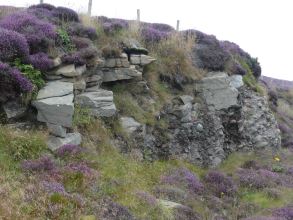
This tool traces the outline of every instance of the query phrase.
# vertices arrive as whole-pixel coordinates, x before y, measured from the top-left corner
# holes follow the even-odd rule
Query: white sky
[[[136,19],[136,9],[141,9],[141,20],[150,22],[165,23],[169,24],[175,27],[177,19],[180,19],[180,29],[196,29],[206,33],[216,35],[218,39],[232,41],[238,44],[242,48],[253,56],[258,57],[262,67],[262,71],[263,75],[271,76],[277,78],[293,80],[293,75],[291,63],[293,63],[293,0],[177,0],[111,0],[93,0],[93,7],[92,14],[127,19]],[[44,2],[60,6],[65,6],[70,7],[80,12],[86,12],[87,8],[87,0],[78,1],[70,0],[44,0]],[[0,0],[0,5],[27,6],[33,4],[37,4],[39,0]]]

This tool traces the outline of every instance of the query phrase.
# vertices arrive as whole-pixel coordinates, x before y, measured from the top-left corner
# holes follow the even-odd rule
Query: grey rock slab
[[[243,78],[241,75],[233,75],[231,76],[230,77],[230,85],[236,88],[237,89],[243,86],[244,85]]]
[[[66,137],[67,129],[60,125],[52,124],[51,123],[47,123],[47,126],[50,133],[51,134],[55,136],[64,138]]]
[[[130,63],[133,65],[139,65],[144,66],[149,64],[155,61],[156,61],[156,59],[150,56],[146,55],[133,55],[133,53],[130,57]]]
[[[132,134],[134,132],[142,126],[143,125],[133,119],[132,117],[121,117],[120,120],[121,124],[123,128],[128,134]]]
[[[49,149],[53,151],[57,150],[58,149],[63,146],[63,145],[68,144],[80,145],[82,141],[82,138],[80,133],[68,133],[64,138],[60,137],[53,136],[49,136],[49,138],[47,144]]]
[[[199,84],[198,83],[198,87],[201,91],[203,95],[203,97],[205,101],[209,107],[213,107],[217,110],[226,109],[232,106],[237,106],[238,104],[238,90],[234,87],[230,85],[230,79],[226,73],[222,73],[222,72],[217,73],[213,72],[213,74],[209,74],[208,77],[203,78]]]
[[[61,59],[62,58],[58,57],[54,59],[53,60],[53,67],[57,67],[61,65],[62,63]]]
[[[26,112],[27,108],[27,106],[21,104],[20,101],[14,100],[8,102],[3,105],[3,109],[6,115],[7,119],[16,119],[23,116]]]
[[[112,116],[116,113],[116,107],[113,101],[113,93],[114,92],[101,89],[100,89],[93,92],[86,92],[76,96],[75,103],[81,106],[81,107],[88,108],[93,116],[111,117]]]
[[[136,78],[140,78],[142,77],[142,73],[137,70],[136,70],[135,66],[130,66],[130,68],[117,68],[103,69],[103,82],[109,82],[122,80],[126,80]]]
[[[70,65],[63,66],[58,69],[55,74],[58,75],[62,75],[68,77],[73,77],[82,75],[82,71],[77,71],[74,64],[70,64]]]
[[[195,99],[191,96],[189,95],[183,95],[181,96],[180,97],[181,101],[182,99],[183,104],[193,103],[191,102]]]
[[[45,87],[42,88],[38,93],[37,100],[49,98],[54,97],[58,97],[67,95],[73,93],[73,83],[67,82],[56,81],[53,81],[46,83]]]
[[[37,100],[33,101],[33,106],[37,107],[38,113],[37,119],[42,122],[46,122],[48,123],[61,125],[65,127],[71,127],[72,125],[72,118],[74,113],[73,94],[69,94],[61,97],[55,97]]]

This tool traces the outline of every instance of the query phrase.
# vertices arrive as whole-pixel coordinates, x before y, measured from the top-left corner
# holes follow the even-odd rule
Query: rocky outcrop
[[[132,134],[137,131],[141,131],[144,130],[144,126],[138,122],[136,121],[131,117],[121,117],[120,120],[122,127],[128,134]]]
[[[196,164],[207,166],[217,166],[232,152],[240,150],[248,150],[266,147],[270,147],[276,150],[280,145],[280,132],[275,119],[269,108],[266,98],[261,96],[248,88],[241,83],[242,76],[230,77],[224,73],[211,73],[205,78],[201,80],[196,86],[199,99],[193,99],[193,97],[185,95],[174,99],[171,104],[166,105],[160,115],[160,120],[167,121],[168,127],[166,130],[148,129],[144,137],[144,143],[141,144],[142,152],[151,152],[146,156],[154,159],[159,158],[178,158],[186,160]]]
[[[111,82],[116,81],[134,79],[132,78],[140,79],[142,78],[142,74],[140,71],[136,70],[135,65],[134,67],[133,65],[128,68],[113,68],[103,69],[103,74],[104,72],[103,78],[103,82]]]
[[[53,151],[57,150],[58,149],[62,146],[66,144],[80,145],[82,140],[81,135],[82,134],[76,133],[68,133],[64,136],[66,137],[62,137],[50,136],[48,140],[48,148]]]

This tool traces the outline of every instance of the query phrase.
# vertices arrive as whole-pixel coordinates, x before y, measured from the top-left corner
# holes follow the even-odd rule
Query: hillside
[[[28,8],[0,7],[0,172],[0,219],[81,219],[85,220],[102,219],[108,220],[159,219],[254,220],[264,219],[287,220],[293,218],[293,177],[292,124],[292,93],[287,89],[288,83],[269,79],[261,76],[261,67],[257,59],[252,57],[236,44],[228,41],[220,41],[214,36],[195,30],[175,31],[170,25],[109,18],[103,16],[93,17],[78,14],[72,9],[39,3]],[[272,84],[283,85],[276,89]]]

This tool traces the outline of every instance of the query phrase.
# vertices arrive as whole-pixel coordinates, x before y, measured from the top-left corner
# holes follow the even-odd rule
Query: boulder
[[[202,92],[202,95],[204,100],[208,106],[209,108],[213,108],[217,110],[226,109],[233,106],[237,106],[238,104],[238,90],[230,84],[230,79],[226,73],[221,72],[217,72],[215,73],[211,73],[206,77],[201,80],[200,84],[196,85],[198,86],[198,90]]]
[[[73,84],[68,82],[54,81],[53,81],[46,83],[46,84],[38,93],[37,100],[44,99],[48,98],[65,96],[73,93]]]
[[[136,121],[131,117],[121,117],[120,120],[122,126],[125,131],[129,134],[131,134],[139,129],[140,129],[144,126],[143,125]]]
[[[63,66],[58,69],[57,70],[55,73],[57,75],[62,75],[68,77],[73,77],[82,75],[84,68],[79,68],[78,70],[76,69],[74,64],[70,64],[70,65]]]
[[[98,117],[100,116],[105,117],[109,117],[113,116],[116,112],[116,107],[113,101],[113,93],[114,92],[101,89],[91,92],[86,92],[76,96],[75,103],[82,107],[89,109],[92,115]]]
[[[53,60],[53,67],[57,67],[61,65],[62,63],[61,59],[62,58],[58,57],[54,59]]]
[[[68,130],[60,125],[53,124],[49,123],[47,123],[47,126],[50,133],[51,134],[55,136],[65,138],[66,136],[67,131],[65,130]]]
[[[36,107],[38,111],[38,115],[37,117],[38,121],[44,122],[48,123],[61,125],[65,127],[71,127],[72,125],[72,120],[74,112],[74,108],[73,99],[74,98],[73,94],[65,95],[66,96],[48,98],[36,100],[31,104]]]
[[[136,39],[130,38],[125,38],[127,39],[123,39],[122,44],[124,52],[128,54],[128,55],[133,54],[143,54],[147,55],[148,54],[148,50],[147,49],[142,47],[142,46]]]
[[[135,66],[130,66],[130,68],[113,68],[103,69],[103,82],[110,82],[122,80],[127,80],[135,78],[141,79],[142,77],[142,73],[136,70]]]
[[[7,119],[16,119],[21,117],[25,114],[27,110],[27,106],[22,104],[20,100],[13,100],[8,102],[7,102],[3,105],[3,109],[5,113]]]
[[[68,133],[64,138],[60,137],[52,136],[49,137],[47,144],[49,149],[53,151],[54,151],[58,149],[62,146],[66,144],[69,144],[80,145],[82,140],[81,135],[80,133]]]
[[[155,61],[156,59],[150,56],[146,55],[135,55],[131,54],[130,57],[130,63],[133,65],[137,65],[144,66],[149,64]]]
[[[100,86],[102,84],[103,80],[103,72],[99,71],[98,70],[97,74],[93,74],[85,77],[86,87]]]

